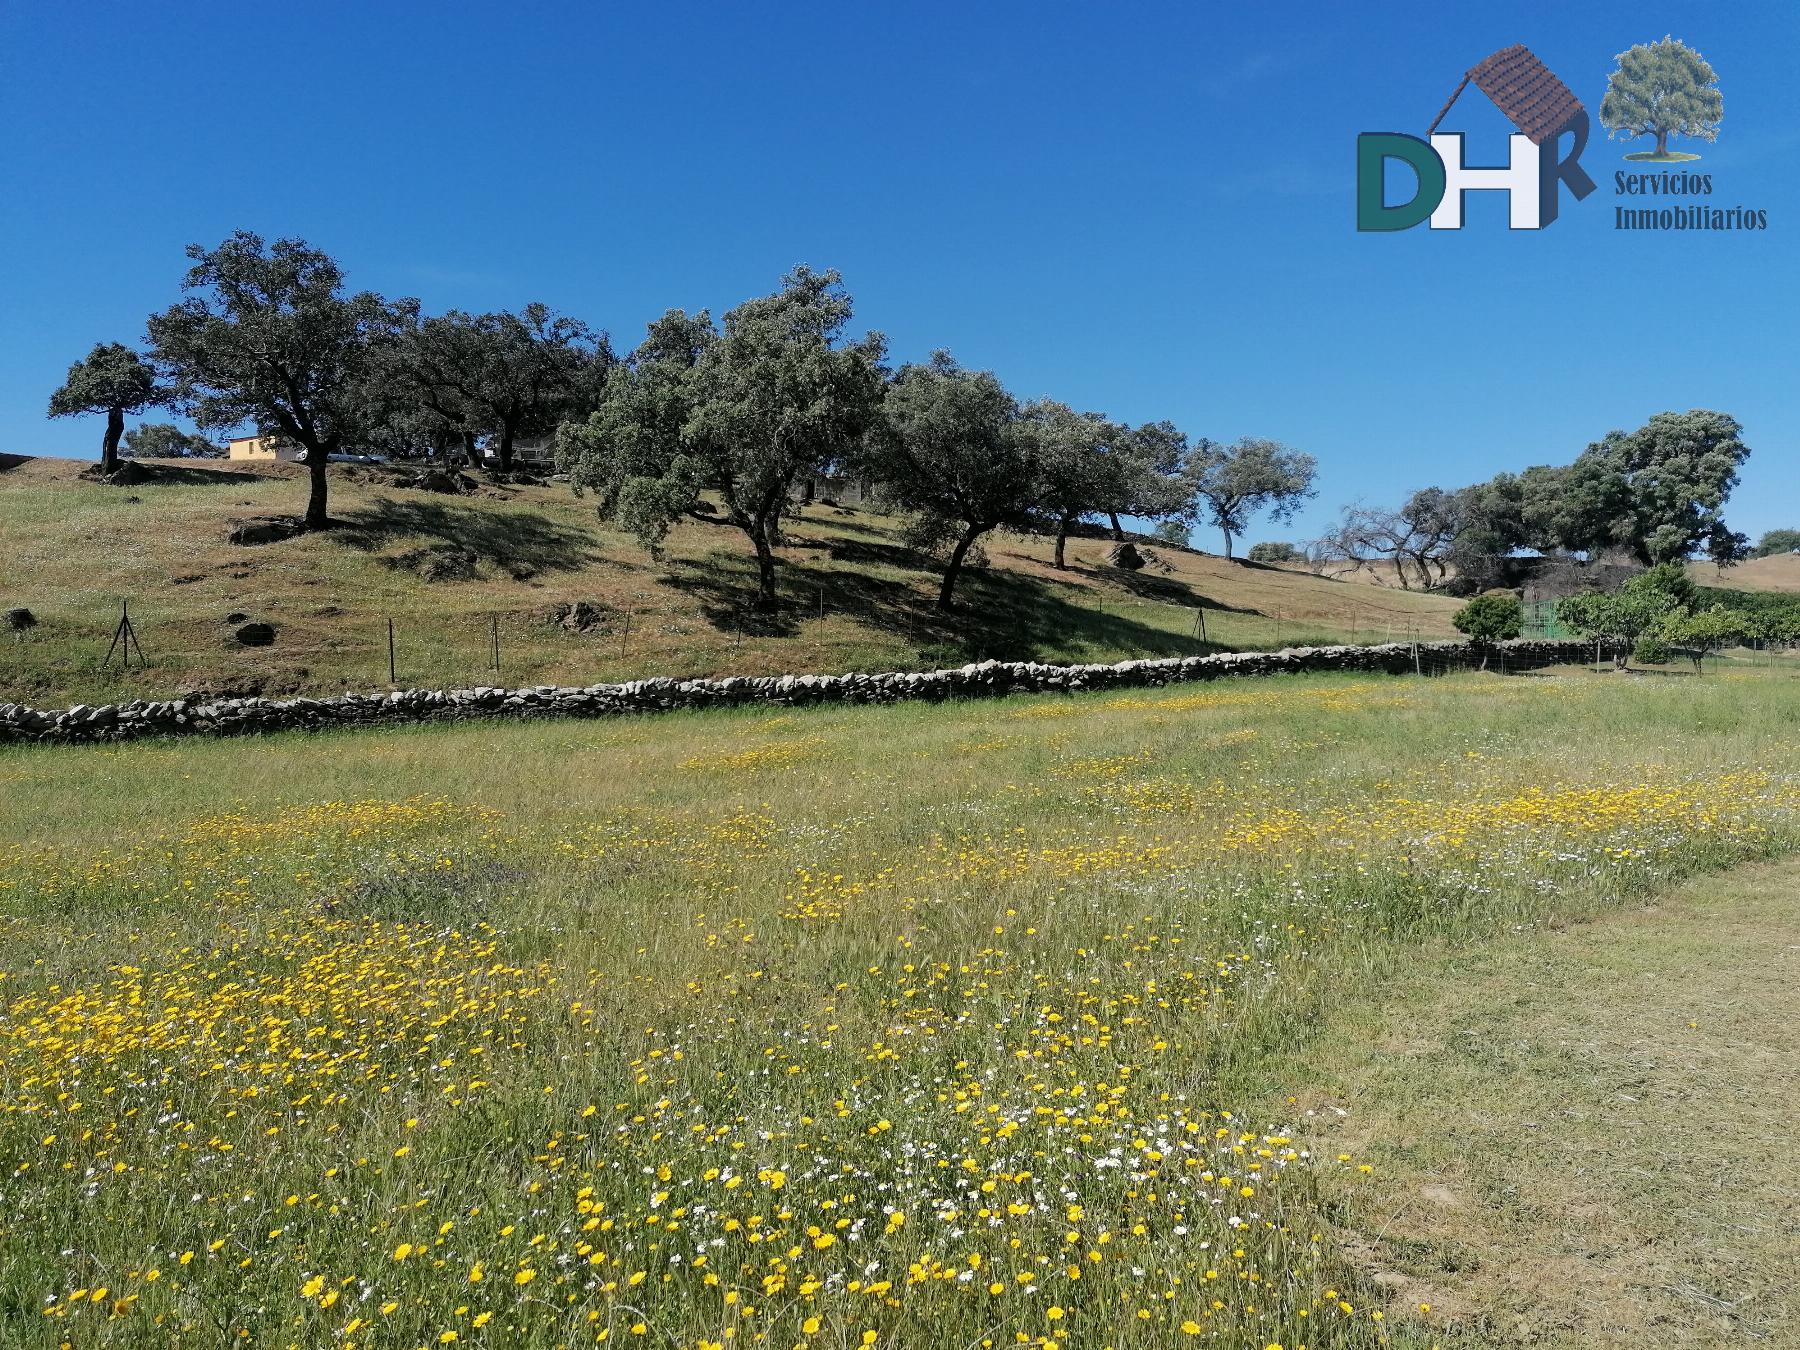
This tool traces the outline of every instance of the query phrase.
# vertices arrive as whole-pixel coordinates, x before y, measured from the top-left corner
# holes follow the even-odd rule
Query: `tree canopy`
[[[1022,410],[1022,429],[1034,438],[1038,473],[1033,500],[1054,532],[1053,565],[1060,570],[1066,567],[1065,546],[1070,527],[1084,515],[1098,510],[1127,509],[1134,490],[1125,477],[1134,468],[1117,453],[1117,447],[1127,433],[1098,413],[1080,413],[1061,402],[1046,399],[1032,402]]]
[[[1611,136],[1629,139],[1644,135],[1654,136],[1656,157],[1668,157],[1668,137],[1675,135],[1711,141],[1715,140],[1722,120],[1722,97],[1713,68],[1698,52],[1670,36],[1658,42],[1636,45],[1619,54],[1600,107],[1599,119]]]
[[[223,447],[198,434],[186,432],[171,423],[146,423],[125,434],[124,446],[125,452],[135,458],[219,457],[225,453]]]
[[[1759,558],[1779,554],[1800,551],[1800,529],[1778,528],[1764,533],[1758,541],[1752,555]]]
[[[1018,403],[991,372],[966,371],[946,352],[939,351],[927,363],[906,365],[897,372],[887,394],[885,425],[867,446],[862,461],[892,501],[919,517],[919,537],[942,537],[950,550],[938,596],[939,609],[953,608],[955,581],[968,554],[982,534],[1002,526],[1028,526],[1041,480],[1040,439],[1025,422]]]
[[[1251,520],[1264,512],[1276,523],[1290,519],[1315,492],[1316,462],[1312,456],[1288,448],[1277,441],[1247,436],[1225,447],[1204,439],[1190,450],[1180,476],[1187,495],[1184,510],[1191,521],[1204,517],[1223,534],[1226,558],[1233,556],[1233,539],[1246,531]]]
[[[108,476],[117,470],[118,451],[126,416],[169,401],[169,391],[159,384],[154,368],[135,350],[117,342],[96,344],[87,357],[70,365],[65,381],[50,397],[47,414],[52,418],[81,415],[103,415],[107,418],[102,444],[101,471]]]
[[[1694,611],[1678,610],[1665,615],[1655,628],[1656,635],[1673,646],[1685,649],[1693,664],[1697,674],[1702,672],[1704,657],[1741,640],[1751,626],[1744,615],[1719,604],[1706,609]]]
[[[1452,617],[1452,625],[1465,634],[1478,646],[1516,638],[1521,634],[1523,623],[1523,608],[1518,597],[1508,591],[1492,591],[1476,596],[1458,610]],[[1486,657],[1484,653],[1482,666],[1486,668]]]
[[[1415,493],[1397,510],[1350,507],[1340,526],[1319,543],[1333,556],[1363,560],[1388,558],[1403,586],[1438,584],[1453,570],[1464,590],[1490,589],[1506,580],[1508,558],[1519,550],[1586,555],[1589,559],[1651,565],[1682,560],[1700,550],[1723,565],[1748,555],[1748,539],[1728,528],[1723,511],[1749,453],[1736,420],[1723,412],[1698,410],[1658,413],[1633,432],[1615,430],[1590,445],[1570,464],[1536,466],[1451,492],[1431,487]]]
[[[1664,635],[1666,621],[1675,615],[1685,614],[1696,602],[1698,592],[1683,568],[1676,564],[1665,564],[1638,575],[1613,592],[1590,591],[1564,597],[1556,605],[1557,619],[1581,637],[1612,643],[1617,666],[1623,668],[1634,645],[1645,635]]]
[[[392,333],[396,317],[386,302],[372,292],[345,294],[342,270],[330,256],[298,239],[281,239],[268,246],[255,234],[241,230],[213,249],[194,244],[186,251],[193,262],[183,285],[189,297],[147,321],[153,361],[172,378],[175,402],[202,427],[223,429],[249,424],[301,447],[311,483],[305,517],[308,529],[328,526],[328,457],[350,444],[369,413],[364,395],[377,336]]]
[[[707,488],[718,493],[730,522],[746,533],[757,555],[759,607],[776,604],[775,548],[782,514],[796,482],[851,454],[880,416],[885,345],[879,334],[844,340],[853,307],[837,272],[799,267],[785,277],[780,291],[739,304],[716,330],[708,317],[672,312],[652,326],[645,342],[604,383],[597,408],[584,423],[567,425],[559,437],[558,461],[577,486],[599,492],[602,510],[615,515],[654,546]]]

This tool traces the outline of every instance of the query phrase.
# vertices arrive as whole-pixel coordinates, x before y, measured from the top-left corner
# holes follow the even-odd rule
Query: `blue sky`
[[[1739,530],[1800,524],[1800,87],[1800,8],[1789,3],[1424,5],[804,4],[662,6],[581,4],[68,5],[14,0],[0,11],[0,231],[9,265],[0,283],[0,452],[94,454],[99,420],[46,422],[42,408],[67,365],[97,340],[138,341],[146,314],[177,299],[185,245],[241,229],[303,237],[340,257],[354,285],[476,311],[542,300],[610,331],[622,349],[668,306],[729,308],[801,261],[842,269],[863,325],[883,330],[900,361],[948,346],[966,364],[994,369],[1021,396],[1050,395],[1133,422],[1169,417],[1196,436],[1275,436],[1321,460],[1320,497],[1296,524],[1252,537],[1316,535],[1346,502],[1392,503],[1410,489],[1572,458],[1591,440],[1666,408],[1713,407],[1738,415],[1754,452],[1728,516]],[[1596,112],[1615,53],[1668,32],[1699,48],[1718,70],[1727,112],[1717,145],[1698,144],[1717,205],[1766,209],[1767,231],[1727,235],[1617,233],[1612,175],[1626,147],[1597,133],[1582,161],[1601,188],[1544,232],[1510,232],[1497,194],[1475,195],[1464,230],[1359,236],[1354,227],[1354,137],[1365,129],[1422,132],[1469,65],[1522,40]],[[1485,161],[1502,155],[1507,123],[1471,88],[1447,121]]]

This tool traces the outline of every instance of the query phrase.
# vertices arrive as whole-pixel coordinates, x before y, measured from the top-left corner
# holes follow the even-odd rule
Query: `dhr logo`
[[[1462,228],[1464,192],[1500,190],[1509,194],[1509,222],[1512,229],[1541,229],[1557,220],[1559,189],[1565,183],[1578,202],[1592,192],[1596,185],[1578,163],[1589,134],[1589,115],[1575,95],[1522,44],[1492,54],[1467,72],[1422,139],[1405,133],[1362,133],[1357,140],[1357,226],[1361,231],[1397,231],[1411,228],[1428,219],[1431,230]],[[1519,130],[1509,138],[1509,161],[1505,167],[1470,166],[1465,160],[1462,132],[1437,133],[1436,128],[1466,86],[1472,81]],[[1384,193],[1385,166],[1390,160],[1408,164],[1416,177],[1416,190],[1410,201],[1388,206]],[[1559,157],[1558,142],[1565,132],[1572,136],[1568,154]]]

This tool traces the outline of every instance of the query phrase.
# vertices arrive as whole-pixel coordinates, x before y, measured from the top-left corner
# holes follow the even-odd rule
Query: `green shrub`
[[[1643,665],[1658,665],[1665,664],[1671,660],[1672,654],[1666,642],[1659,637],[1646,634],[1638,638],[1632,650],[1632,658]]]
[[[1523,612],[1519,598],[1509,591],[1489,591],[1472,599],[1452,616],[1452,625],[1478,643],[1517,638],[1522,630]]]

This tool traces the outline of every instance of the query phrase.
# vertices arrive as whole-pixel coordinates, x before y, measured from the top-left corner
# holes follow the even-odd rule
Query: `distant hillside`
[[[396,675],[401,684],[582,683],[649,676],[893,669],[991,658],[1093,661],[1330,641],[1449,636],[1456,600],[1356,585],[1149,543],[1157,562],[1134,574],[1107,561],[1110,539],[1072,538],[1067,572],[1053,569],[1048,538],[989,537],[986,563],[959,581],[960,613],[936,614],[934,563],[905,546],[895,518],[816,502],[790,518],[780,564],[785,609],[772,617],[751,611],[754,564],[745,536],[724,523],[697,519],[680,525],[655,561],[631,537],[597,522],[592,504],[561,485],[479,485],[463,496],[407,488],[385,467],[334,467],[333,531],[249,546],[229,542],[235,525],[298,512],[304,501],[303,471],[290,466],[183,461],[150,464],[149,481],[123,488],[83,480],[83,462],[10,456],[0,464],[0,609],[29,608],[38,623],[17,636],[0,630],[0,698],[38,703],[169,694],[183,690],[301,693],[384,687],[388,681],[387,620],[394,620]],[[149,669],[100,669],[123,600],[127,599]],[[243,646],[236,634],[248,622],[272,626],[269,645]],[[497,633],[501,668],[490,668]]]
[[[1752,591],[1800,593],[1800,554],[1777,554],[1722,568],[1710,563],[1689,563],[1689,574],[1698,585]]]

